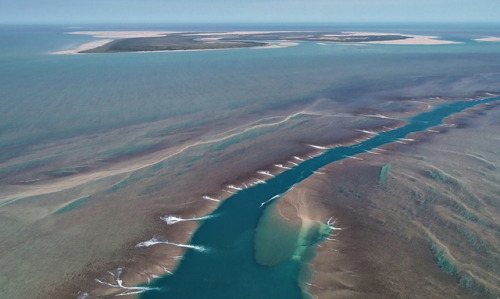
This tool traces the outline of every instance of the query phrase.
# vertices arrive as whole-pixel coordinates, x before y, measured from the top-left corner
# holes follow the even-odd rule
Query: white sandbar
[[[404,45],[435,45],[454,44],[458,44],[459,42],[450,41],[442,40],[438,40],[436,36],[413,35],[394,33],[367,32],[366,32],[343,32],[343,35],[324,35],[324,40],[332,39],[337,37],[339,38],[349,36],[367,36],[390,35],[399,35],[409,37],[405,39],[392,40],[382,41],[377,41],[357,42],[364,44],[381,44]]]
[[[486,42],[500,42],[500,37],[484,37],[486,38],[482,38],[474,39],[475,41]]]
[[[57,55],[66,54],[80,54],[79,52],[96,48],[104,45],[114,40],[110,39],[100,39],[102,40],[98,40],[83,44],[79,46],[75,49],[66,50],[54,52],[50,53],[53,54],[59,54]]]
[[[281,42],[277,43],[272,43],[268,45],[264,46],[261,46],[253,47],[253,49],[269,49],[284,48],[288,47],[295,46],[299,45],[299,43],[293,42]]]

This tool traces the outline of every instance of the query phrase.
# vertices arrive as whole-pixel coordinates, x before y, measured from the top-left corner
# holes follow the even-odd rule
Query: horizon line
[[[340,24],[345,25],[380,24],[378,25],[391,24],[416,24],[420,25],[445,24],[482,24],[480,25],[488,24],[495,25],[500,23],[500,21],[431,21],[433,22],[425,21],[345,21],[323,22],[263,22],[259,21],[253,22],[185,22],[181,21],[177,22],[120,22],[116,21],[104,22],[13,22],[4,22],[0,21],[0,25],[45,25],[49,26],[54,25],[243,25],[267,25],[278,26],[301,25],[336,25]]]

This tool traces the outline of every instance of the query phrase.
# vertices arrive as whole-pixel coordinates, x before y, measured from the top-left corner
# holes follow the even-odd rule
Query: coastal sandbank
[[[367,44],[382,44],[403,45],[436,45],[455,44],[459,44],[459,42],[449,41],[443,40],[439,40],[437,36],[414,35],[404,34],[400,34],[409,38],[403,39],[383,41],[373,41],[361,42]],[[364,32],[345,32],[345,34],[351,34],[355,36],[358,35],[368,36],[373,35],[390,35],[396,33],[386,33]]]
[[[486,38],[481,38],[475,39],[475,41],[484,42],[500,42],[500,37],[484,37]]]
[[[255,49],[270,49],[285,48],[299,45],[299,43],[293,42],[280,42],[276,43],[270,43],[270,44],[266,46],[261,46],[253,48]]]
[[[96,48],[104,45],[109,43],[110,42],[114,40],[112,39],[101,39],[103,40],[98,40],[86,43],[81,45],[74,49],[52,52],[51,54],[61,55],[74,54],[81,54],[80,52]]]

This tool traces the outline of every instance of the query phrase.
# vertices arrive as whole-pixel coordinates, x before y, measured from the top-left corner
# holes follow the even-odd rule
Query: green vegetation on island
[[[122,52],[155,51],[195,50],[222,49],[251,47],[262,46],[266,43],[256,42],[221,41],[203,40],[193,36],[187,36],[174,34],[170,35],[157,37],[151,37],[129,38],[116,40],[102,46],[92,49],[80,52],[81,53],[99,53]]]
[[[169,34],[164,36],[125,38],[112,41],[102,46],[79,52],[80,53],[103,53],[126,52],[161,51],[196,50],[223,49],[252,47],[267,46],[269,41],[305,41],[328,42],[364,42],[383,41],[400,40],[410,38],[406,36],[395,34],[366,35],[358,34],[343,34],[339,32],[265,32],[263,33],[213,33],[208,34],[202,33],[185,33]]]

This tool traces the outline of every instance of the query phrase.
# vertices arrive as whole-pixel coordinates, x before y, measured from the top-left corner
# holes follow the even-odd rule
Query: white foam
[[[429,129],[426,130],[429,132],[436,133],[440,133],[440,131]]]
[[[268,171],[260,170],[258,171],[257,172],[257,173],[265,175],[272,177],[273,177],[275,176]]]
[[[380,155],[380,153],[368,150],[366,150],[367,153],[376,154],[376,155]]]
[[[293,156],[294,159],[301,161],[305,161],[305,160],[297,156]]]
[[[349,156],[343,155],[344,158],[348,158],[358,160],[364,160],[364,159],[357,157],[353,156]]]
[[[292,169],[292,168],[285,166],[284,166],[281,164],[275,164],[273,165],[279,168],[286,169]]]
[[[173,216],[163,216],[159,218],[164,221],[169,225],[171,225],[179,222],[192,221],[197,221],[209,219],[215,217],[215,215],[207,215],[207,216],[191,218],[186,219],[180,218]]]
[[[136,247],[148,247],[160,244],[171,245],[180,247],[193,249],[201,252],[205,252],[209,250],[208,249],[202,246],[185,244],[180,244],[167,241],[159,241],[157,238],[153,237],[153,238],[147,241],[141,242],[136,245]]]
[[[298,164],[294,162],[290,161],[287,161],[290,163],[295,166],[298,166]]]
[[[369,117],[377,118],[388,119],[392,119],[392,118],[385,116],[381,114],[375,114],[371,115],[364,115],[362,116]]]
[[[228,185],[227,187],[231,189],[238,190],[239,191],[244,190],[242,188],[234,186],[235,185]]]
[[[310,144],[305,144],[308,146],[316,149],[326,150],[330,149],[327,147],[321,146]]]
[[[262,207],[271,201],[279,197],[281,195],[280,194],[273,196],[273,197],[266,201],[262,203],[261,203],[260,207]]]
[[[158,278],[161,276],[152,273],[146,270],[141,271],[146,275],[148,279],[148,283],[150,282],[150,278],[156,279],[154,278]]]
[[[90,295],[86,292],[79,292],[77,299],[85,299],[90,297]]]
[[[203,199],[217,202],[221,202],[219,201],[221,200],[213,198],[206,195],[205,195],[201,197],[203,198]]]
[[[374,135],[378,135],[378,133],[376,132],[371,131],[367,130],[356,129],[356,131],[362,132],[368,134]]]
[[[114,295],[115,296],[126,296],[130,295],[143,293],[146,290],[139,290],[137,291],[132,291],[121,293]],[[157,290],[159,290],[158,288]]]
[[[325,172],[315,171],[313,171],[313,173],[318,174],[327,174]]]
[[[124,290],[126,291],[115,295],[116,296],[121,296],[134,294],[138,294],[146,291],[153,290],[159,290],[159,288],[146,287],[138,286],[133,286],[129,287],[124,285],[121,276],[123,272],[123,268],[117,268],[116,273],[109,271],[108,272],[114,279],[117,283],[111,283],[101,279],[96,278],[95,281],[101,284],[109,286],[113,288],[115,288]],[[81,297],[84,298],[88,298],[86,297]],[[80,299],[80,295],[78,298]]]
[[[328,227],[332,230],[342,230],[342,228],[335,227],[335,224],[336,220],[332,217],[334,216],[330,217],[328,221],[327,222]]]

